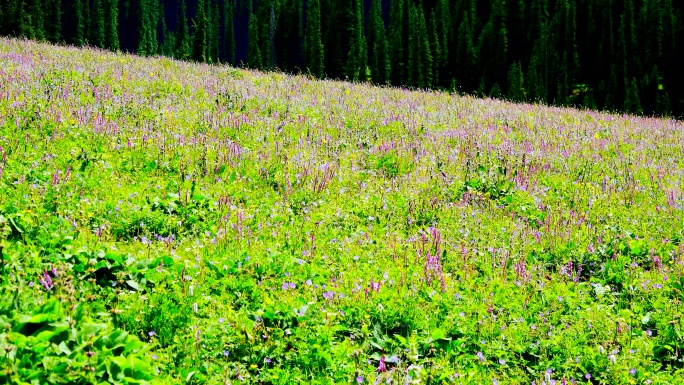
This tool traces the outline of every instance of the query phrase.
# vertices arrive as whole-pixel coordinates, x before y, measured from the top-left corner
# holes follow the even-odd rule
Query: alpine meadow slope
[[[356,383],[423,384],[668,384],[684,382],[682,322],[684,287],[684,126],[678,121],[517,104],[432,92],[419,92],[250,71],[1,38],[0,57],[0,383],[98,384],[238,384]]]

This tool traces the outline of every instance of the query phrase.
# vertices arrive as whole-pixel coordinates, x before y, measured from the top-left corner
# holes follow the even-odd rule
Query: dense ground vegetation
[[[293,383],[670,384],[684,381],[682,314],[684,254],[684,128],[681,122],[482,100],[434,92],[417,92],[246,71],[231,68],[52,46],[25,41],[0,39],[0,384],[176,383]]]
[[[0,34],[133,52],[142,55],[163,55],[181,59],[246,66],[259,69],[277,69],[290,73],[306,72],[315,76],[409,87],[446,89],[463,93],[522,101],[651,115],[684,117],[684,2],[669,0],[275,0],[0,0]]]

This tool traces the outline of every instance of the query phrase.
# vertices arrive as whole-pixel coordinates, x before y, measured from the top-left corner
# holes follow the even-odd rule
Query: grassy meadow
[[[684,216],[684,125],[678,121],[517,104],[432,92],[418,92],[241,70],[0,38],[0,383],[7,384],[584,384],[674,384],[683,382]]]

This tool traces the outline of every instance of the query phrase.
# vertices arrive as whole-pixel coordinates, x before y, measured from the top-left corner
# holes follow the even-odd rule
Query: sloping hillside
[[[244,71],[229,68],[50,46],[25,41],[0,40],[0,323],[0,383],[97,383],[101,382],[222,383],[533,383],[678,383],[684,379],[681,368],[684,243],[684,128],[681,122],[515,104],[430,92],[415,92]]]

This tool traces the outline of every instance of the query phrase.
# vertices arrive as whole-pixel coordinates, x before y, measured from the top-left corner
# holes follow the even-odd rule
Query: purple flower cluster
[[[44,271],[43,275],[39,277],[39,280],[41,284],[42,284],[46,291],[50,291],[54,286],[54,284],[50,275],[47,270],[44,270]],[[52,265],[51,270],[51,271],[55,279],[58,275],[56,269]]]

